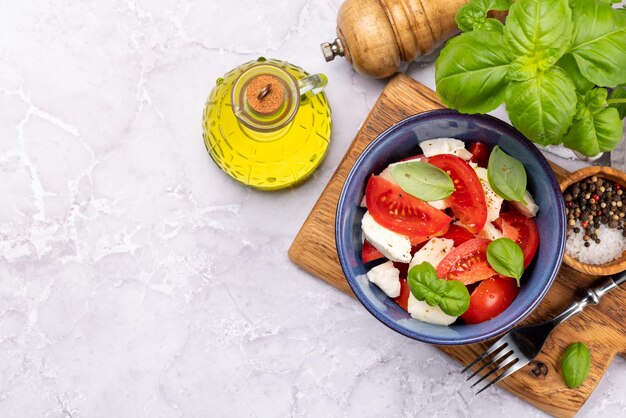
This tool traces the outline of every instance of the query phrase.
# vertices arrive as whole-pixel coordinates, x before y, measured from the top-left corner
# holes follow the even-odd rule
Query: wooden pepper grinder
[[[377,78],[387,78],[399,70],[402,61],[411,62],[419,56],[431,53],[450,37],[459,32],[455,19],[456,11],[469,0],[346,0],[339,10],[337,22],[337,39],[332,43],[325,43],[321,45],[326,61],[331,61],[337,56],[344,56],[358,72]]]

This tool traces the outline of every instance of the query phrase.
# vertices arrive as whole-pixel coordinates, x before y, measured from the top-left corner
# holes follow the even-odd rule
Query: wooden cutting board
[[[626,289],[621,288],[606,296],[600,305],[587,308],[584,313],[563,324],[553,332],[536,361],[525,367],[499,384],[503,388],[550,414],[561,417],[572,417],[587,400],[616,354],[626,354],[626,323],[624,316],[624,307],[626,303]],[[289,251],[290,259],[305,270],[347,293],[352,294],[339,263],[335,243],[335,214],[340,192],[347,176],[355,161],[367,145],[380,133],[395,123],[411,115],[430,110],[444,107],[434,92],[406,75],[400,74],[390,81],[367,118],[337,169],[295,239]],[[550,319],[572,302],[576,292],[598,281],[598,277],[587,276],[577,272],[564,265],[551,289],[543,301],[525,322],[535,322]],[[584,385],[577,389],[568,389],[560,374],[560,361],[566,345],[582,340],[589,348],[592,354],[591,372]],[[443,351],[463,364],[467,364],[486,348],[488,342],[463,346],[438,347]],[[568,173],[560,167],[552,165],[558,179],[562,178]],[[377,321],[372,321],[372,326],[379,326]]]

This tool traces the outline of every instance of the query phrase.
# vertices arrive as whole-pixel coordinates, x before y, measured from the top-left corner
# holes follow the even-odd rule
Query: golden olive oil
[[[264,190],[276,190],[297,184],[309,177],[322,161],[329,143],[331,132],[331,112],[326,95],[322,92],[315,94],[313,90],[300,95],[302,89],[298,90],[298,81],[310,76],[300,68],[285,62],[261,59],[249,62],[233,70],[218,80],[207,101],[203,116],[203,137],[210,156],[221,169],[237,180],[252,187]],[[283,80],[285,89],[291,96],[287,97],[282,107],[272,115],[262,115],[247,107],[245,95],[246,81],[255,77],[254,72],[261,74],[271,73]]]

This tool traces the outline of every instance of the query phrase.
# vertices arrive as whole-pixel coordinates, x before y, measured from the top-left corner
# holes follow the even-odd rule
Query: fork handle
[[[625,282],[626,282],[626,271],[613,276],[609,276],[607,280],[597,287],[587,289],[584,296],[579,300],[571,305],[559,315],[551,321],[555,326],[582,312],[588,305],[597,305],[602,297],[611,291],[615,289]]]

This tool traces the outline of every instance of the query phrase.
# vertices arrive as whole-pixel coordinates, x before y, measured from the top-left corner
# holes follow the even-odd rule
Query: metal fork
[[[496,383],[511,375],[532,361],[540,351],[552,330],[557,326],[572,317],[580,313],[590,304],[597,305],[603,296],[626,281],[626,272],[610,277],[602,284],[594,288],[587,289],[583,298],[574,303],[553,319],[545,323],[522,326],[515,328],[497,341],[481,355],[460,372],[465,373],[484,359],[488,359],[485,364],[472,373],[467,379],[468,382],[475,377],[482,371],[493,365],[492,369],[473,383],[471,387],[474,387],[492,375],[502,370],[501,374],[490,381],[475,394],[477,395]]]

